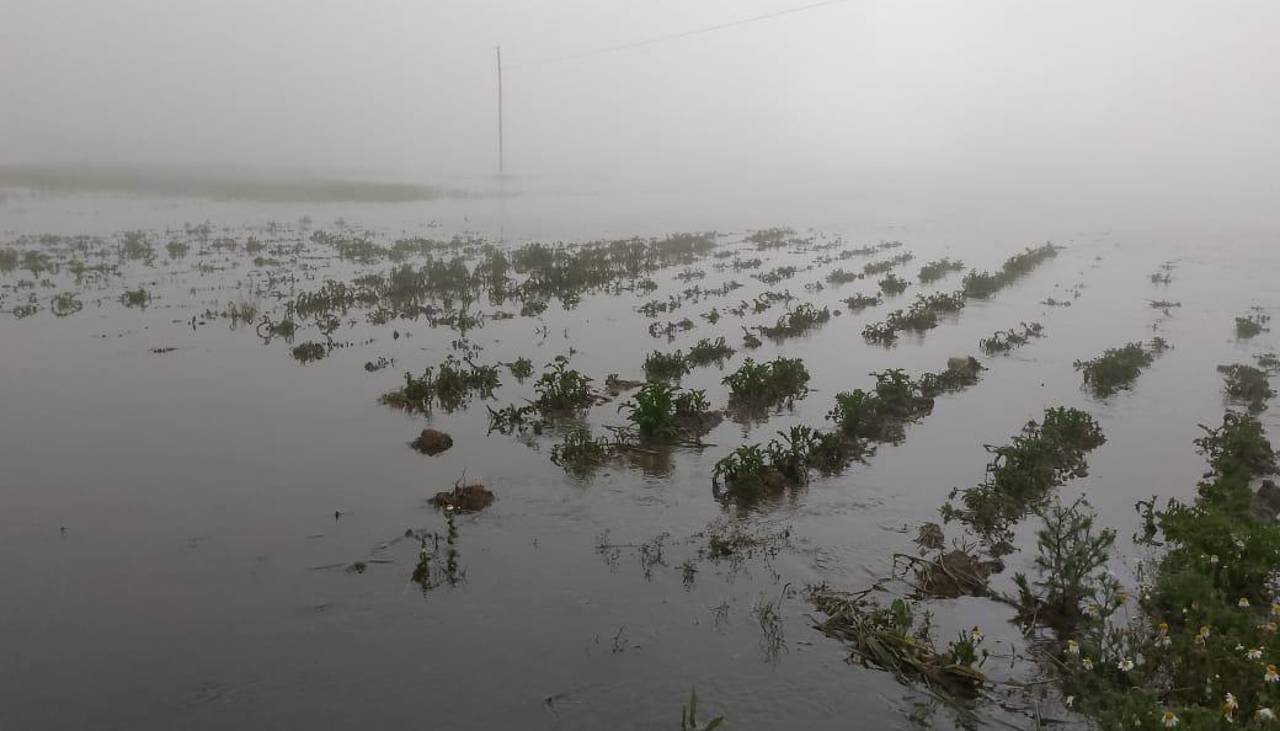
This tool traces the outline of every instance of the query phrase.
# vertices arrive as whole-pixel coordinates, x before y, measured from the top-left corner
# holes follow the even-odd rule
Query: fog
[[[922,205],[1027,205],[1083,211],[1141,210],[1143,216],[1205,215],[1261,218],[1277,195],[1280,157],[1280,6],[1270,2],[966,3],[847,0],[639,47],[610,49],[804,6],[784,0],[660,0],[622,4],[582,0],[429,2],[48,0],[6,0],[0,39],[0,94],[6,110],[0,138],[0,163],[191,164],[393,175],[417,181],[486,177],[497,171],[495,45],[504,51],[506,171],[519,179],[658,186],[704,184],[755,190],[835,190],[917,200]]]

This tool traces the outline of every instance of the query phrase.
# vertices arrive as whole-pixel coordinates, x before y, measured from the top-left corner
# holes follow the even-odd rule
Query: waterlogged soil
[[[804,586],[862,590],[887,574],[954,489],[977,485],[990,458],[983,445],[1002,444],[1050,405],[1077,406],[1098,418],[1108,442],[1088,455],[1089,475],[1065,484],[1064,500],[1084,493],[1121,537],[1117,576],[1131,584],[1137,499],[1191,496],[1204,464],[1190,442],[1225,409],[1219,364],[1244,363],[1279,346],[1272,332],[1238,341],[1233,318],[1256,307],[1275,312],[1280,251],[1261,238],[1195,237],[1053,225],[881,221],[813,215],[761,221],[715,210],[556,199],[327,206],[14,195],[0,202],[1,248],[17,251],[19,264],[0,272],[0,616],[6,660],[0,664],[0,728],[671,728],[694,687],[702,720],[721,714],[734,729],[954,726],[961,720],[950,707],[881,671],[847,663],[848,648],[816,631]],[[427,259],[345,259],[318,231],[389,245],[409,237],[467,242],[429,255],[474,266],[490,251],[513,252],[533,242],[583,243],[716,230],[709,250],[631,279],[563,302],[552,294],[544,311],[522,316],[520,299],[474,298],[472,327],[419,314],[374,324],[358,303],[326,320],[299,317],[293,335],[269,333],[299,294]],[[549,460],[567,424],[511,436],[489,431],[488,410],[535,398],[534,381],[558,355],[595,381],[603,397],[581,417],[597,437],[626,422],[603,383],[609,374],[642,382],[644,358],[722,336],[738,351],[722,363],[693,367],[679,385],[705,390],[712,410],[726,407],[725,377],[746,359],[802,358],[812,376],[807,397],[754,418],[726,419],[693,445],[614,458],[593,471],[567,471]],[[872,387],[870,372],[901,367],[913,376],[945,369],[949,357],[972,355],[986,367],[978,384],[937,397],[933,410],[867,459],[750,508],[715,499],[713,465],[732,450],[798,424],[824,428],[836,392]],[[946,257],[986,272],[1046,239],[1065,248],[997,293],[887,346],[863,340],[862,329],[924,294],[958,290],[963,271],[919,286],[919,266]],[[531,359],[535,375],[520,382],[503,366],[494,394],[426,414],[386,406],[379,397],[451,356],[485,366]],[[978,624],[1003,664],[1025,644],[1008,608],[982,598],[930,600],[938,638]],[[1084,389],[1074,361],[1157,335],[1172,345],[1125,390],[1103,399]],[[827,275],[907,253],[915,258],[891,270],[912,285],[854,314],[842,300],[876,292],[878,276],[830,284]],[[802,332],[743,348],[743,327],[775,326],[780,316],[806,301],[834,316]],[[1022,522],[995,585],[1007,593],[1015,571],[1033,572],[1033,524]],[[473,483],[494,494],[483,510],[447,516],[430,498]],[[1003,354],[985,356],[978,342],[1025,321],[1041,323],[1043,335]],[[1030,725],[1030,711],[976,700],[976,724]],[[426,427],[448,432],[454,446],[429,457],[408,446]],[[794,295],[763,310],[729,311],[769,290]],[[1049,693],[1035,712],[1080,725]],[[694,326],[653,337],[649,326],[688,318]],[[639,308],[675,296],[678,306],[648,317]],[[786,224],[797,233],[750,238],[751,231]],[[791,268],[794,274],[768,285],[752,276]],[[1025,680],[1044,675],[1033,662],[1013,662]],[[229,305],[253,307],[252,318],[224,317]],[[840,256],[891,240],[902,247]],[[1167,283],[1148,274],[1171,261]],[[1160,311],[1150,301],[1177,300],[1182,306]],[[1277,434],[1275,408],[1259,416]],[[53,305],[69,293],[80,308]],[[413,582],[420,564],[433,578]]]

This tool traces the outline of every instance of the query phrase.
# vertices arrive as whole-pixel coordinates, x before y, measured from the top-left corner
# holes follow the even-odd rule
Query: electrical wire
[[[714,25],[642,40],[615,46],[600,48],[577,53],[545,58],[522,63],[512,64],[506,67],[512,69],[527,68],[628,50],[714,32],[743,25],[769,20],[784,16],[803,12],[848,1],[849,0],[821,0],[821,1],[785,9],[765,14],[726,22]]]

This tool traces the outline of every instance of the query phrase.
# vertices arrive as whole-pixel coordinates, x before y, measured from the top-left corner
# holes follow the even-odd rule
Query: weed
[[[697,721],[697,701],[696,690],[691,689],[691,693],[689,703],[682,707],[681,731],[713,731],[725,723],[724,716],[716,716],[703,725]]]
[[[1043,522],[1036,534],[1038,552],[1035,563],[1041,577],[1037,583],[1044,592],[1035,597],[1033,604],[1043,620],[1060,626],[1070,626],[1078,617],[1085,600],[1097,600],[1095,588],[1106,582],[1104,569],[1115,541],[1115,530],[1095,528],[1096,514],[1082,497],[1065,506],[1057,498],[1047,506],[1034,509]],[[1017,583],[1026,586],[1026,578],[1019,578]],[[1024,591],[1024,611],[1028,592]]]

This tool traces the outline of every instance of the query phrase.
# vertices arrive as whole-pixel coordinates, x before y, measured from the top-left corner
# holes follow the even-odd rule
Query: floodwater
[[[893,552],[913,552],[917,526],[934,520],[951,489],[978,483],[989,458],[982,445],[1003,443],[1048,405],[1077,406],[1097,417],[1109,441],[1089,455],[1090,474],[1063,487],[1064,499],[1084,493],[1121,537],[1117,575],[1132,582],[1134,502],[1154,495],[1189,498],[1204,465],[1190,442],[1225,409],[1218,366],[1276,348],[1275,334],[1236,340],[1233,320],[1255,306],[1280,307],[1280,248],[1265,236],[1183,235],[1080,224],[901,219],[852,206],[774,211],[732,205],[699,207],[664,196],[625,201],[571,196],[351,205],[221,203],[196,200],[14,194],[0,202],[0,247],[43,248],[22,234],[90,235],[113,252],[123,231],[145,230],[157,249],[153,260],[105,259],[119,268],[80,282],[69,272],[0,272],[0,646],[0,729],[390,728],[673,729],[694,687],[701,721],[722,714],[733,729],[947,727],[958,723],[951,709],[884,672],[849,663],[847,649],[816,631],[802,589],[817,582],[857,590],[890,573]],[[531,241],[582,241],[718,230],[716,254],[651,273],[656,291],[588,294],[568,311],[554,300],[540,316],[492,319],[465,334],[483,364],[530,358],[537,373],[560,354],[599,383],[610,373],[641,380],[644,357],[722,335],[739,351],[722,366],[696,368],[682,380],[722,408],[728,395],[719,380],[743,362],[742,327],[773,323],[784,306],[739,318],[725,311],[769,288],[842,311],[841,299],[875,289],[874,279],[812,290],[831,271],[910,251],[916,258],[896,271],[913,282],[921,264],[946,255],[988,271],[1027,246],[1052,240],[1062,252],[998,294],[888,348],[863,341],[861,328],[924,292],[956,289],[959,273],[748,354],[757,360],[802,357],[813,376],[811,394],[759,424],[727,420],[705,437],[705,449],[677,448],[667,465],[613,461],[583,479],[550,462],[556,434],[522,438],[488,432],[488,410],[533,397],[532,379],[519,383],[504,370],[495,398],[424,416],[380,405],[379,396],[450,355],[460,332],[415,319],[370,324],[359,306],[343,316],[328,357],[303,365],[290,356],[291,345],[324,338],[307,322],[290,343],[203,313],[242,301],[279,316],[287,296],[392,267],[392,262],[352,263],[308,238],[312,230],[336,232],[336,218],[384,246],[402,237],[472,235],[509,250]],[[988,368],[978,385],[939,398],[931,415],[907,428],[905,440],[834,476],[818,475],[783,501],[740,512],[712,496],[712,468],[729,450],[795,424],[822,425],[836,392],[869,385],[880,368],[940,371],[950,356],[973,354]],[[492,507],[455,517],[458,579],[425,591],[411,580],[420,544],[405,531],[447,532],[446,519],[427,499],[464,477],[496,493]],[[979,624],[995,654],[987,670],[1000,677],[1036,676],[1035,664],[1009,659],[1026,647],[1007,606],[965,598],[929,601],[940,638]],[[1156,334],[1173,345],[1126,391],[1102,400],[1084,391],[1073,361]],[[755,532],[790,530],[791,541],[775,555],[715,562],[699,555],[708,523],[738,519]],[[745,286],[658,316],[696,324],[673,338],[651,336],[638,306],[697,285],[711,290],[732,279]],[[1046,335],[1007,355],[983,357],[978,340],[1024,321],[1040,321]],[[186,256],[171,259],[163,245],[204,220],[239,248],[194,244]],[[813,244],[758,252],[743,235],[773,224],[793,226]],[[251,234],[267,245],[303,243],[302,255],[256,266],[242,246]],[[429,458],[406,444],[429,424],[454,436],[453,449]],[[1032,572],[1032,525],[1024,522],[1000,586],[1016,571]],[[893,239],[899,249],[807,267],[823,255]],[[977,703],[978,722],[1028,725],[1028,712]],[[587,414],[597,433],[625,421],[617,409],[624,396]],[[787,263],[803,270],[771,288],[749,276]],[[49,308],[55,294],[75,291],[84,309],[59,318]],[[1048,689],[1036,711],[1077,724]],[[119,296],[141,285],[153,295],[146,308],[126,308]],[[759,270],[717,270],[714,265],[760,256]],[[9,313],[33,295],[39,311],[22,319]],[[1166,315],[1148,305],[1159,298],[1181,302]],[[520,310],[479,299],[476,312]],[[381,356],[396,362],[373,373],[362,367]],[[1148,278],[1172,261],[1168,285]],[[723,315],[714,326],[698,316],[714,307]],[[703,280],[677,280],[686,269],[706,271]]]

